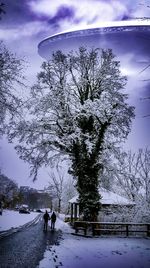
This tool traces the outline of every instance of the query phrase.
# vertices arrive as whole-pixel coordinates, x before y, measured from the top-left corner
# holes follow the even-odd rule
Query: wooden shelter
[[[113,192],[105,189],[103,188],[102,187],[99,191],[99,192],[101,196],[102,197],[100,201],[102,206],[102,210],[108,210],[113,207],[114,208],[122,207],[123,206],[128,207],[132,207],[136,204],[135,203],[128,199]],[[78,196],[77,194],[76,196],[69,200],[70,209],[71,221],[72,222],[76,221],[79,217],[80,219],[80,212]]]

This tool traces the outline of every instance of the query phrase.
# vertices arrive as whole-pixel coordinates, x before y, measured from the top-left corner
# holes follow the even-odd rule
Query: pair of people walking
[[[49,215],[46,209],[44,216],[43,215],[44,223],[44,231],[47,231],[48,223],[49,220],[51,220],[51,229],[54,230],[55,229],[56,215],[54,211],[51,216],[51,218]]]

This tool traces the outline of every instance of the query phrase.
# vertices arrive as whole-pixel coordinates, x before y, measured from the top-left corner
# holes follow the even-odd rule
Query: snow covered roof
[[[28,205],[24,204],[22,204],[21,207],[24,208],[28,208]]]
[[[115,193],[107,190],[103,188],[102,187],[99,191],[100,195],[102,196],[101,200],[101,204],[104,205],[134,205],[135,203],[126,198]],[[78,195],[69,200],[69,203],[78,203]]]

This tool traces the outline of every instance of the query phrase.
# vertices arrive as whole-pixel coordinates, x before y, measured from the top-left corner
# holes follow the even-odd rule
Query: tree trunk
[[[58,213],[62,212],[61,211],[61,198],[59,198],[58,201]]]

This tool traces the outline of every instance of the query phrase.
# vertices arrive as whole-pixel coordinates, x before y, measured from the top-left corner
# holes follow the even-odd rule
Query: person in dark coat
[[[44,221],[44,231],[47,231],[48,221],[49,219],[50,221],[49,213],[48,215],[47,209],[43,217]]]
[[[56,215],[54,211],[51,216],[51,229],[53,229],[54,231],[56,219]]]

